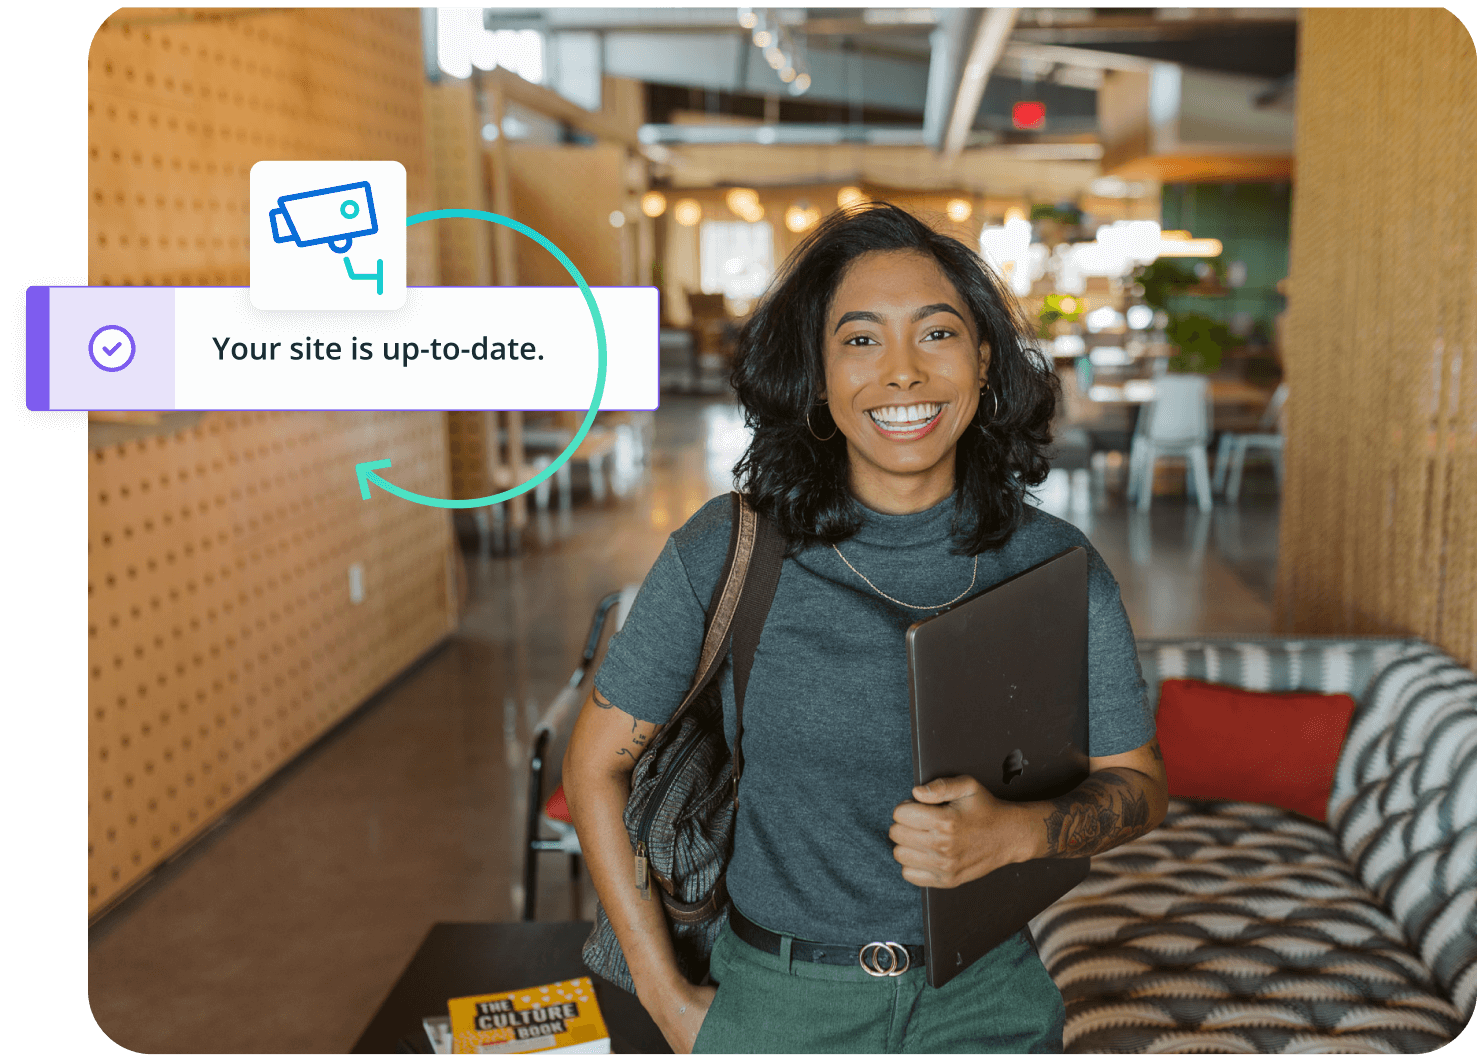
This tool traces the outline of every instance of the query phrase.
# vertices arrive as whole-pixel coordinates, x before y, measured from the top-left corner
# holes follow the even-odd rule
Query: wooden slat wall
[[[1472,38],[1452,14],[1438,9],[1308,9],[1303,14],[1299,57],[1297,175],[1292,208],[1290,292],[1284,359],[1290,388],[1285,489],[1278,570],[1277,622],[1290,632],[1418,634],[1470,664],[1477,660],[1477,65]]]
[[[450,631],[456,616],[448,514],[379,495],[362,502],[352,468],[358,460],[392,458],[396,482],[421,493],[450,493],[445,415],[433,413],[210,413],[177,416],[120,442],[119,425],[98,426],[89,459],[89,914],[97,913]],[[409,212],[431,208],[418,19],[415,10],[185,11],[123,10],[97,33],[90,55],[90,281],[95,284],[247,284],[247,210],[250,164],[265,158],[394,158],[407,168]],[[435,285],[438,271],[435,224],[410,231],[409,282]],[[363,568],[364,601],[350,604],[349,567]]]

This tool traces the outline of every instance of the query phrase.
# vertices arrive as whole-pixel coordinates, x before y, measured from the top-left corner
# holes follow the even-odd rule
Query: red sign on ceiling
[[[1032,130],[1039,129],[1045,124],[1046,110],[1044,103],[1035,101],[1021,101],[1013,104],[1012,111],[1012,122],[1015,129],[1022,130]]]

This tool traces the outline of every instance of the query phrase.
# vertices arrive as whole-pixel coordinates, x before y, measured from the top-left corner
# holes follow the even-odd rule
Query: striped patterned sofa
[[[1281,808],[1239,802],[1174,799],[1160,829],[1094,859],[1088,879],[1032,922],[1041,953],[1067,1001],[1067,1052],[1422,1052],[1436,1049],[1461,1031],[1477,999],[1477,677],[1437,648],[1415,639],[1205,638],[1140,642],[1143,672],[1156,706],[1160,678],[1187,677],[1257,689],[1348,692],[1359,701],[1338,765],[1326,826]]]

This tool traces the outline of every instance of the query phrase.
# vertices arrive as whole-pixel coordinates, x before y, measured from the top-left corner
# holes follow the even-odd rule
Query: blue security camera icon
[[[277,207],[269,213],[273,238],[276,243],[292,242],[301,247],[325,244],[337,254],[347,253],[355,238],[376,234],[378,226],[370,185],[367,181],[280,196]]]

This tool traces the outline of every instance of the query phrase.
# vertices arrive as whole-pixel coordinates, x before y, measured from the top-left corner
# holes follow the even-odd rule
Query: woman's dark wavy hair
[[[850,267],[867,252],[909,250],[925,253],[937,262],[970,309],[979,338],[991,348],[988,384],[998,399],[983,393],[976,417],[956,446],[954,533],[957,550],[969,556],[1004,544],[1023,520],[1026,489],[1045,480],[1049,467],[1046,450],[1061,384],[1041,353],[1031,346],[1023,313],[1011,293],[971,249],[955,239],[938,233],[903,209],[879,202],[833,214],[794,251],[741,332],[731,380],[754,438],[734,473],[756,509],[772,518],[794,551],[814,543],[831,544],[852,536],[863,523],[860,508],[850,489],[846,441],[817,397],[824,377],[824,327],[836,291]]]

